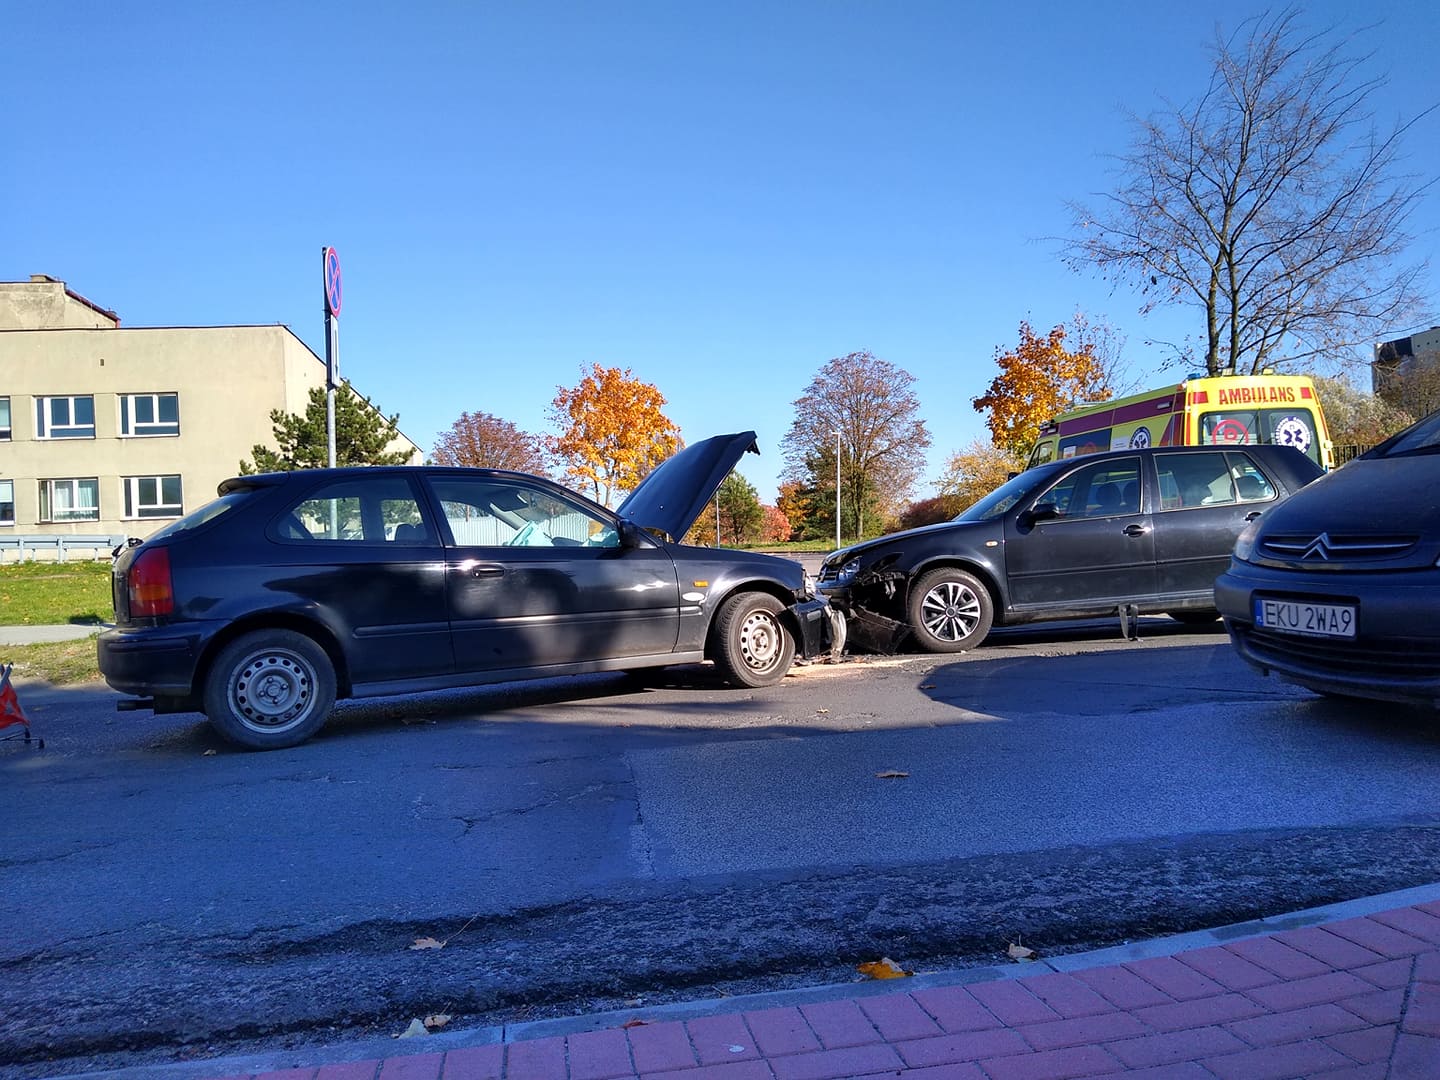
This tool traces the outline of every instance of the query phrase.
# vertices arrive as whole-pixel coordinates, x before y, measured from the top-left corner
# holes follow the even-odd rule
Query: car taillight
[[[174,601],[168,548],[160,547],[141,552],[133,561],[127,574],[130,613],[131,617],[150,617],[167,615],[173,613]]]

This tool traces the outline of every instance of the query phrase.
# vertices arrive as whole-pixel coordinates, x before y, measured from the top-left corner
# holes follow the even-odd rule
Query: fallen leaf
[[[1009,943],[1007,950],[1007,955],[1017,962],[1030,962],[1035,958],[1036,954],[1034,950],[1017,943]]]
[[[412,1020],[408,1028],[404,1032],[392,1037],[401,1039],[427,1035],[428,1033],[424,1025],[420,1019],[417,1018]]]
[[[443,1027],[451,1021],[452,1017],[447,1014],[439,1013],[426,1016],[423,1020],[423,1026],[428,1030],[435,1030]]]
[[[640,1026],[646,1026],[649,1022],[639,1018],[635,1018],[625,1022],[622,1026],[622,1028],[632,1028]]]
[[[876,778],[887,779],[908,778],[909,773],[897,770],[886,770],[881,772],[876,773]]]
[[[414,950],[440,949],[444,947],[444,943],[432,937],[423,937],[416,939],[409,949]]]
[[[828,714],[830,710],[827,708],[817,708],[816,711],[817,714]]]
[[[888,958],[883,958],[878,961],[865,963],[857,966],[857,971],[869,978],[876,979],[890,979],[907,977],[914,974],[910,971],[904,970],[892,960]]]

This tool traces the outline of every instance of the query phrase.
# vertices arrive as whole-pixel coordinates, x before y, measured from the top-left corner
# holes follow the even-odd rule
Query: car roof
[[[421,474],[429,476],[457,475],[471,477],[508,478],[542,482],[559,487],[563,487],[547,477],[510,470],[462,466],[432,465],[375,465],[371,466],[347,466],[249,474],[231,477],[218,484],[217,493],[222,494],[254,488],[279,486],[289,483],[352,479],[368,477]]]

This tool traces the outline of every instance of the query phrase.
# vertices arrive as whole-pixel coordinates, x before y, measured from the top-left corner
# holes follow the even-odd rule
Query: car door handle
[[[1247,514],[1244,519],[1247,522],[1252,522],[1262,516],[1263,511],[1257,511],[1252,511]]]
[[[1123,533],[1130,537],[1140,537],[1145,535],[1148,531],[1144,525],[1140,524],[1130,524],[1124,528]]]
[[[506,573],[503,567],[495,565],[482,565],[471,568],[471,576],[474,578],[490,578],[501,577]]]

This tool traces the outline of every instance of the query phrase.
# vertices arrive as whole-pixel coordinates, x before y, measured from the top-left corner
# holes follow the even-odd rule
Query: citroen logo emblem
[[[1300,559],[1305,560],[1314,558],[1325,561],[1329,560],[1330,542],[1327,533],[1322,533],[1302,552]]]

